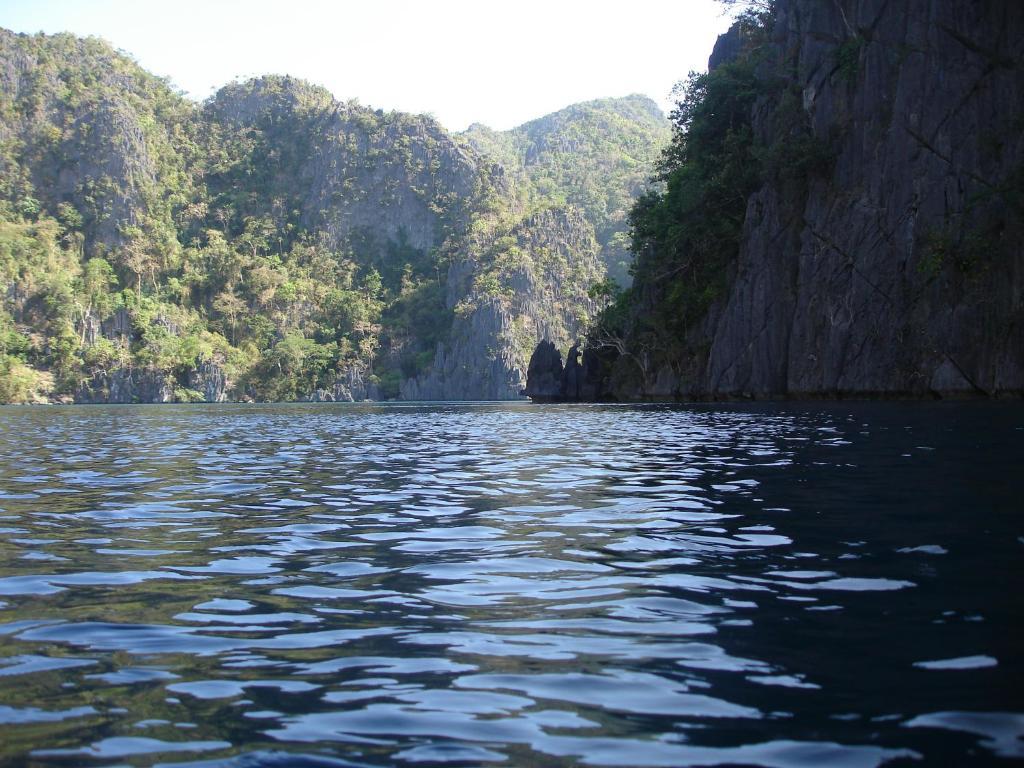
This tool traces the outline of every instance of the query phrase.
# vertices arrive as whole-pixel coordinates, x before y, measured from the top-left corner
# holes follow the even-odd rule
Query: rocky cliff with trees
[[[202,105],[191,102],[102,41],[63,35],[17,35],[0,29],[0,401],[151,402],[238,399],[512,398],[524,387],[530,350],[547,335],[566,346],[590,322],[599,306],[588,293],[610,265],[621,270],[627,211],[670,132],[651,100],[638,96],[587,103],[505,133],[476,126],[462,135],[450,133],[430,117],[370,109],[294,78],[271,76],[230,84]]]
[[[972,3],[944,0],[892,3],[883,0],[781,0],[753,3],[716,47],[709,72],[688,78],[673,116],[673,138],[656,177],[663,186],[642,197],[631,212],[634,283],[618,294],[590,330],[584,362],[590,397],[628,399],[812,396],[1020,396],[1024,391],[1024,5],[1006,0]],[[561,361],[539,348],[536,366],[547,360],[543,398],[573,398],[562,385]]]

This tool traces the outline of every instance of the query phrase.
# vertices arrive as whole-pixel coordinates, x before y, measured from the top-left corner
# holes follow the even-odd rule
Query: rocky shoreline
[[[712,392],[671,388],[665,386],[647,391],[616,388],[616,365],[622,356],[606,349],[581,348],[579,341],[569,349],[564,365],[561,354],[552,342],[545,340],[538,344],[530,360],[527,385],[521,393],[535,403],[581,403],[708,402],[781,401],[929,401],[944,400],[967,401],[1024,399],[1024,389],[1010,389],[991,392],[970,388],[911,390],[875,390],[861,389],[773,393],[763,393],[755,391],[727,392]]]

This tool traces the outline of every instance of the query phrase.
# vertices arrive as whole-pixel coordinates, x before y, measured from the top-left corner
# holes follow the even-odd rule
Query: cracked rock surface
[[[743,239],[732,287],[725,301],[711,311],[702,330],[703,359],[681,362],[676,373],[659,376],[659,391],[644,396],[998,396],[1024,393],[1024,193],[1024,4],[1010,1],[779,0],[772,45],[773,64],[800,91],[813,136],[834,148],[832,169],[810,181],[806,195],[796,200],[772,180],[749,198]],[[771,142],[773,104],[763,102],[755,107],[754,134]]]

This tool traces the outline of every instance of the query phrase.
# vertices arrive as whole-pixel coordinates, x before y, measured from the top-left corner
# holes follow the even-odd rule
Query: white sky
[[[646,93],[668,111],[671,87],[691,70],[704,70],[716,37],[730,22],[713,0],[441,0],[0,0],[0,26],[19,32],[69,32],[103,37],[157,75],[166,76],[194,99],[204,99],[230,80],[271,73],[295,75],[327,87],[338,99],[358,98],[362,104],[378,108],[433,113],[448,129],[461,130],[476,121],[504,130],[573,103],[600,97]]]

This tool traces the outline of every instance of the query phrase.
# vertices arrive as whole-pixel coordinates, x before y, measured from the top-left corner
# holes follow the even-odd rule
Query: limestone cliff
[[[86,254],[101,253],[126,241],[126,228],[145,228],[151,232],[171,228],[171,199],[163,177],[184,176],[184,139],[191,109],[162,79],[152,76],[100,40],[63,34],[50,37],[18,35],[0,28],[0,197],[59,212],[61,220],[81,231]],[[156,235],[152,238],[169,251],[178,245]]]
[[[225,135],[253,137],[230,162],[216,164],[206,179],[214,195],[245,193],[252,198],[240,215],[265,214],[292,217],[294,228],[323,234],[332,248],[353,247],[366,257],[381,260],[396,246],[424,252],[444,246],[445,240],[466,226],[480,196],[496,183],[488,163],[457,141],[430,116],[375,110],[352,103],[339,103],[324,89],[291,77],[264,77],[223,87],[203,110],[205,120],[212,124],[211,144]],[[259,175],[253,177],[252,166],[259,166]]]
[[[429,116],[389,112],[335,99],[327,90],[293,77],[270,75],[228,85],[197,105],[102,40],[62,35],[19,35],[0,29],[0,400],[74,399],[95,402],[417,398],[496,399],[519,397],[532,345],[547,336],[567,350],[595,312],[588,291],[625,252],[625,213],[667,135],[666,122],[654,103],[640,95],[579,104],[504,133],[479,128],[453,135]]]
[[[1024,236],[1019,199],[1008,201],[1003,190],[1024,180],[1024,6],[1015,2],[970,3],[942,0],[904,4],[870,0],[831,4],[795,0],[780,3],[775,39],[800,88],[813,133],[836,142],[836,162],[831,176],[813,180],[801,207],[787,206],[777,184],[769,182],[751,199],[735,285],[716,321],[702,390],[730,394],[928,393],[952,394],[1021,392],[1024,388]]]
[[[737,257],[727,268],[728,288],[684,339],[685,354],[662,354],[645,382],[629,373],[634,361],[621,357],[607,384],[624,398],[831,396],[995,396],[1024,394],[1024,5],[1016,2],[845,0],[777,0],[769,40],[758,66],[761,78],[775,87],[755,103],[751,123],[759,147],[774,147],[794,123],[778,119],[791,95],[814,146],[828,148],[829,162],[808,175],[796,191],[780,169],[767,169],[762,183],[748,199]],[[735,32],[720,45],[712,63],[720,65],[741,53]],[[658,309],[657,299],[635,307],[640,316]]]
[[[415,400],[470,399],[506,400],[519,398],[525,386],[530,353],[539,339],[549,339],[566,348],[583,332],[595,308],[587,290],[605,274],[591,226],[577,208],[553,208],[526,217],[506,230],[499,228],[465,254],[449,271],[448,302],[455,314],[450,340],[439,344],[430,371],[403,384],[402,398]]]

